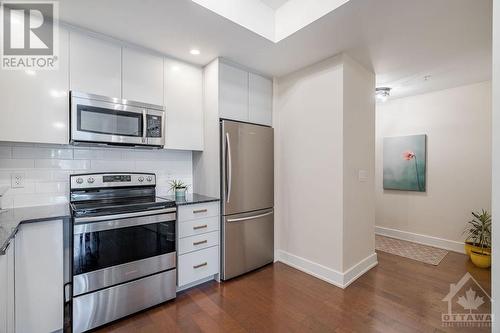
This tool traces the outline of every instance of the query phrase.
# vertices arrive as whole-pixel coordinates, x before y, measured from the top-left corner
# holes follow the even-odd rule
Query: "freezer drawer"
[[[272,209],[234,215],[224,217],[223,230],[222,279],[226,280],[273,262],[274,258],[274,214]]]
[[[222,182],[221,193],[223,193],[223,208],[222,215],[229,215],[258,210],[267,209],[274,207],[274,142],[273,129],[269,127],[235,122],[225,120],[221,122],[222,165]]]

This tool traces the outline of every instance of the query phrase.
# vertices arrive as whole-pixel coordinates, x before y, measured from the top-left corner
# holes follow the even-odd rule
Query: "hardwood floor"
[[[441,313],[447,312],[447,304],[441,300],[449,293],[450,283],[457,283],[467,271],[491,294],[490,270],[478,269],[463,255],[450,252],[439,266],[433,266],[382,252],[378,252],[379,264],[344,290],[333,286],[281,263],[270,265],[247,275],[221,284],[210,282],[178,294],[177,299],[102,328],[98,332],[270,332],[382,332],[386,333],[421,332],[489,332],[490,328],[451,328],[441,326]]]

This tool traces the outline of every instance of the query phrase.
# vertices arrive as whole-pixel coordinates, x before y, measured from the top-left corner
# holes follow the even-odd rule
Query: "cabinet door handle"
[[[193,245],[197,246],[196,245],[206,244],[207,242],[207,240],[202,240],[204,241],[193,242]]]
[[[194,215],[195,214],[201,213],[205,213],[209,210],[207,209],[202,209],[198,210],[193,210]]]
[[[209,263],[206,262],[196,265],[193,266],[193,269],[197,269],[208,265],[208,264]]]
[[[209,226],[206,224],[204,225],[194,226],[193,229],[196,230],[206,228]]]

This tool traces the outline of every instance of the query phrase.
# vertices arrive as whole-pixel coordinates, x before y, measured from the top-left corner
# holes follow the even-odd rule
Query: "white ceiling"
[[[290,0],[259,0],[262,2],[266,5],[275,10],[282,6],[284,4]]]
[[[66,22],[155,50],[202,66],[220,55],[270,76],[281,76],[338,53],[345,52],[362,64],[377,73],[377,84],[394,87],[393,95],[398,97],[486,80],[491,77],[491,23],[492,1],[486,0],[352,0],[277,43],[271,41],[189,0],[85,0],[61,0],[60,5],[60,19]],[[189,50],[194,47],[199,48],[203,54],[197,56],[190,55]],[[424,75],[431,75],[430,80],[423,80]]]

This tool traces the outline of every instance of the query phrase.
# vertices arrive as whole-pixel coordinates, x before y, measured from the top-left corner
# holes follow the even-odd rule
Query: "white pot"
[[[175,197],[178,198],[184,198],[187,190],[186,188],[178,188],[180,189],[175,189]]]

